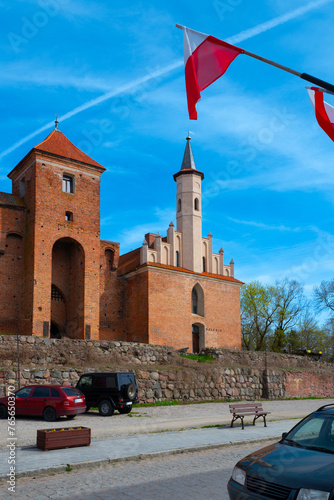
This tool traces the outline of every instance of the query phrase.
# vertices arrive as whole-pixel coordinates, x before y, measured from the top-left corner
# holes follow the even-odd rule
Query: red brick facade
[[[212,275],[192,273],[186,270],[155,264],[150,264],[141,267],[125,276],[127,284],[127,307],[128,341],[143,342],[160,345],[170,345],[177,349],[189,347],[189,352],[194,352],[193,325],[198,326],[200,347],[210,346],[241,349],[240,308],[240,282]],[[199,286],[203,289],[204,301],[203,311],[193,312],[192,291],[195,286]]]
[[[12,194],[0,193],[0,334],[20,334],[42,336],[133,341],[169,345],[196,351],[203,346],[234,348],[240,349],[240,282],[234,278],[206,273],[197,273],[174,266],[140,262],[140,248],[121,257],[119,243],[100,240],[100,177],[105,169],[78,149],[58,130],[54,130],[43,142],[31,150],[9,174],[13,185]],[[157,236],[149,233],[147,245],[153,245]],[[198,303],[194,313],[193,292],[195,285]]]

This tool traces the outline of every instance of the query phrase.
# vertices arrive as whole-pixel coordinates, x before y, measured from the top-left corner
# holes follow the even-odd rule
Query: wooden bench
[[[236,404],[229,404],[230,411],[233,415],[230,427],[233,427],[233,423],[238,419],[241,419],[242,429],[244,429],[244,417],[250,415],[254,415],[253,424],[254,426],[256,421],[259,417],[263,417],[264,423],[265,428],[266,426],[266,415],[271,413],[269,412],[264,412],[262,407],[262,403],[240,403]]]

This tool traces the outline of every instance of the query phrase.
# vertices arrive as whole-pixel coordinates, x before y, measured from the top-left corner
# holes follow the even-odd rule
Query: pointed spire
[[[188,169],[195,169],[196,171],[196,167],[191,147],[190,143],[191,137],[188,135],[186,138],[187,142],[183,159],[181,167],[181,170]]]
[[[58,114],[56,114],[55,126],[55,130],[59,131],[58,125],[59,123],[58,118]]]

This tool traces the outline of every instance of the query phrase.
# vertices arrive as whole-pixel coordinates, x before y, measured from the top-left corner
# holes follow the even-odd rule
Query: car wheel
[[[85,413],[89,412],[90,408],[90,406],[86,406],[86,408]]]
[[[5,405],[0,405],[0,419],[6,419],[8,414],[7,409]]]
[[[77,416],[75,415],[66,415],[67,419],[71,420],[75,418]]]
[[[57,414],[56,410],[52,407],[46,407],[43,412],[43,417],[45,421],[49,421],[51,422],[56,420],[58,415]]]
[[[98,410],[101,416],[110,416],[114,413],[114,409],[112,404],[107,400],[103,400],[99,403],[98,408]]]
[[[128,406],[121,408],[118,410],[120,414],[129,414],[131,412],[132,408],[132,406]]]
[[[135,399],[136,395],[136,388],[134,384],[131,383],[126,386],[126,392],[127,398],[131,400],[131,401]]]

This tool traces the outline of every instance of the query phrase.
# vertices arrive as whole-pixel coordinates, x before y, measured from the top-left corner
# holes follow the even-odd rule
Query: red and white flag
[[[316,118],[320,126],[330,138],[334,141],[334,107],[324,101],[323,96],[323,89],[316,87],[310,87],[312,88],[307,88],[310,99],[315,112]]]
[[[185,73],[186,87],[189,116],[190,119],[197,119],[196,103],[201,99],[200,92],[203,90],[224,74],[230,64],[239,54],[244,52],[243,49],[236,47],[216,38],[193,30],[182,26],[184,33],[184,51]]]

